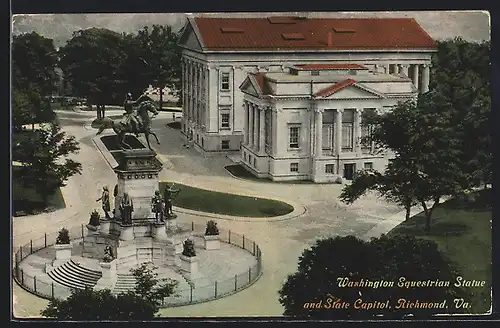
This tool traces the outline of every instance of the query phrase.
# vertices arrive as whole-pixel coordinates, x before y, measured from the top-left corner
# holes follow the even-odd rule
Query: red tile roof
[[[257,82],[261,92],[265,95],[273,94],[272,93],[272,91],[266,79],[265,73],[249,73],[254,76],[254,77]]]
[[[368,70],[368,68],[362,65],[356,64],[300,64],[295,66],[295,67],[303,70]]]
[[[348,79],[341,81],[331,86],[321,90],[315,93],[314,96],[319,97],[327,97],[344,88],[348,86],[350,86],[356,83],[356,81],[352,79]]]
[[[304,19],[291,17],[257,18],[233,18],[195,17],[194,21],[199,32],[204,49],[214,51],[275,50],[346,50],[365,49],[369,50],[384,49],[436,49],[436,43],[420,26],[414,19],[400,18],[331,19],[318,18]],[[303,34],[304,39],[285,40],[282,34]],[[244,33],[223,33],[220,28],[243,29]],[[329,47],[328,40],[330,34],[332,43]]]

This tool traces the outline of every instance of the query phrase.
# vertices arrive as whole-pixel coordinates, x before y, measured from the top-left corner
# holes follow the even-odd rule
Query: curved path
[[[222,228],[246,235],[261,247],[264,274],[255,285],[237,294],[211,302],[161,310],[160,315],[167,316],[278,316],[284,311],[278,301],[278,291],[287,276],[296,270],[298,258],[304,249],[315,243],[316,239],[340,235],[354,235],[361,238],[377,236],[390,230],[405,218],[399,208],[384,202],[370,194],[349,207],[337,202],[343,185],[331,184],[298,184],[266,183],[235,179],[223,167],[231,163],[225,156],[204,157],[191,148],[186,149],[180,132],[166,126],[172,119],[172,113],[161,113],[153,122],[153,128],[161,141],[161,145],[152,144],[165,166],[159,178],[201,188],[223,192],[281,200],[289,203],[296,208],[292,219],[284,220],[256,219],[248,220],[178,209],[180,220],[204,224],[209,216],[219,217],[219,224]],[[81,147],[80,153],[73,157],[83,165],[82,175],[72,176],[62,191],[67,207],[52,213],[13,218],[14,249],[34,238],[40,237],[45,232],[55,232],[63,226],[71,227],[86,223],[93,209],[98,209],[100,205],[96,201],[104,184],[112,186],[116,180],[115,174],[92,140],[96,131],[89,127],[89,123],[95,116],[94,112],[65,110],[57,113],[64,131],[76,137]],[[36,316],[48,302],[26,292],[14,283],[14,313],[18,316]],[[107,115],[115,115],[122,112],[108,111]]]

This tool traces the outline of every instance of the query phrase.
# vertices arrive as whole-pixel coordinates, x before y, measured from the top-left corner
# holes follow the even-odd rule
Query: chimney
[[[332,32],[328,32],[328,44],[327,42],[328,47],[332,47],[333,43],[332,36]]]

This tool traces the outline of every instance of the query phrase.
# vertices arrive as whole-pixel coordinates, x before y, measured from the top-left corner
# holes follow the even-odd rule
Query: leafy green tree
[[[431,217],[434,209],[443,197],[457,195],[467,188],[465,173],[460,170],[460,140],[454,132],[449,119],[449,112],[436,112],[434,108],[443,100],[431,92],[419,97],[418,101],[408,101],[400,103],[391,111],[383,114],[369,113],[363,117],[364,124],[371,126],[372,132],[363,142],[374,142],[378,151],[390,150],[395,156],[390,161],[383,175],[375,174],[368,178],[365,173],[357,176],[351,185],[344,187],[340,199],[349,204],[353,202],[369,190],[377,191],[387,198],[406,208],[408,219],[410,207],[418,202],[422,207],[425,213],[425,230],[430,230]]]
[[[50,96],[55,89],[56,76],[54,70],[57,63],[57,52],[54,46],[53,40],[42,36],[35,32],[13,36],[12,47],[12,79],[13,87],[19,90],[28,90],[35,88],[39,90],[39,93],[45,96]]]
[[[73,175],[81,172],[81,164],[68,157],[79,151],[79,147],[78,143],[73,136],[67,136],[55,122],[47,125],[43,125],[32,134],[31,138],[24,138],[14,145],[13,152],[16,156],[16,160],[23,164],[15,173],[14,178],[20,180],[25,187],[33,187],[46,204],[49,196],[53,194],[58,188],[65,185],[65,181]]]
[[[174,32],[170,26],[153,25],[151,29],[147,26],[139,31],[136,38],[141,48],[141,57],[144,62],[145,72],[147,79],[153,87],[158,88],[160,92],[160,109],[161,111],[163,100],[163,88],[168,87],[172,90],[179,92],[181,89],[180,85],[181,77],[181,50],[177,44],[178,34]]]
[[[132,271],[137,281],[135,291],[131,291],[115,295],[108,289],[97,291],[91,289],[79,290],[73,291],[70,297],[65,300],[51,300],[48,306],[41,313],[43,316],[60,320],[86,320],[90,321],[109,320],[149,320],[154,318],[159,309],[159,305],[164,297],[173,296],[177,282],[172,280],[162,282],[156,279],[156,275],[153,267],[144,264]]]
[[[105,105],[111,103],[122,103],[125,92],[125,82],[121,73],[122,68],[127,58],[126,48],[124,44],[122,35],[111,30],[99,28],[91,28],[74,32],[73,37],[68,41],[66,45],[59,50],[60,60],[60,66],[64,73],[67,80],[71,83],[72,89],[76,96],[86,97],[89,104],[96,104],[99,118],[104,116]]]
[[[279,293],[279,300],[285,310],[283,315],[301,318],[324,319],[368,319],[381,314],[385,318],[401,318],[406,315],[429,316],[435,313],[448,313],[457,311],[453,303],[454,298],[466,296],[465,292],[453,285],[457,274],[456,267],[448,258],[439,251],[435,242],[406,236],[390,238],[386,236],[366,242],[351,236],[318,240],[311,248],[304,250],[299,259],[297,272],[288,276]],[[448,308],[427,309],[397,308],[401,298],[410,301],[441,303],[446,300]],[[415,281],[450,281],[449,287],[422,286],[405,288],[397,286],[403,276],[406,282]],[[361,301],[366,304],[372,302],[389,303],[390,307],[384,308],[360,309]],[[350,304],[343,308],[333,308],[334,300]],[[383,281],[394,283],[393,288],[388,285],[369,285],[368,282],[379,283]],[[359,282],[363,280],[365,284],[353,286],[341,285],[347,282]]]

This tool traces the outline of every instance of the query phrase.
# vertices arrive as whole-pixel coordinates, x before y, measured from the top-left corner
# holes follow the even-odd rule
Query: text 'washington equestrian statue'
[[[124,148],[133,149],[130,145],[125,142],[125,134],[132,133],[138,136],[140,134],[144,134],[149,148],[150,149],[149,135],[153,135],[155,138],[158,144],[161,144],[155,133],[151,131],[151,121],[158,113],[153,100],[145,94],[141,95],[138,99],[134,101],[130,93],[125,96],[124,108],[125,112],[121,120],[112,120],[108,118],[103,118],[103,123],[99,129],[97,135],[101,134],[106,128],[111,127],[118,137],[120,149],[126,149]],[[149,113],[153,113],[152,117],[149,116]]]

